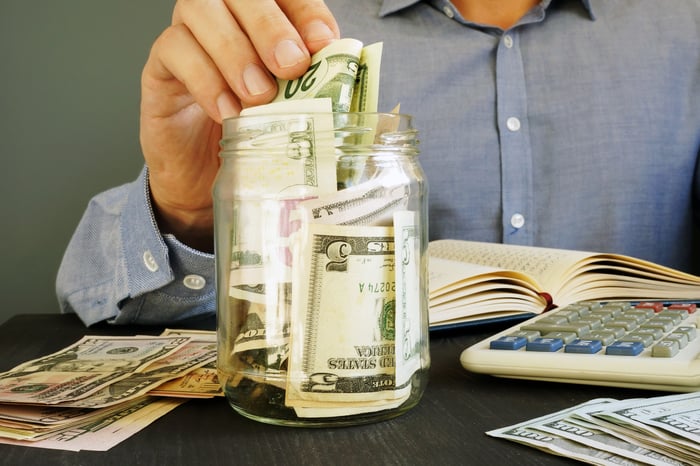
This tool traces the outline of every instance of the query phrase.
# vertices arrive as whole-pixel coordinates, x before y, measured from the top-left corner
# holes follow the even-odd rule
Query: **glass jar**
[[[214,187],[218,361],[219,378],[230,406],[246,417],[277,425],[322,426],[358,424],[395,417],[416,405],[424,392],[430,363],[428,343],[427,248],[427,183],[418,160],[417,135],[409,115],[372,113],[327,113],[242,116],[224,120],[220,169]]]

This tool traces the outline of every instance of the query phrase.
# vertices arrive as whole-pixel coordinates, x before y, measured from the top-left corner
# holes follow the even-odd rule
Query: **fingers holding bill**
[[[208,55],[243,106],[265,103],[272,99],[277,91],[276,77],[283,79],[294,79],[302,75],[308,68],[312,54],[339,36],[338,27],[331,13],[321,0],[257,0],[253,2],[246,0],[178,0],[173,15],[173,25],[183,24],[190,30],[194,38]]]
[[[202,50],[209,58],[227,84],[243,106],[265,103],[273,98],[277,90],[276,81],[255,49],[247,33],[241,26],[234,15],[223,0],[178,0],[173,15],[173,27],[185,27]]]
[[[333,41],[340,37],[340,33],[338,25],[331,12],[322,0],[278,0],[277,2],[280,8],[297,30],[300,36],[310,53],[315,53]]]
[[[223,0],[238,24],[267,68],[277,77],[285,79],[297,78],[307,70],[310,63],[310,55],[340,36],[338,26],[330,11],[322,0],[256,0],[252,6],[250,0]]]

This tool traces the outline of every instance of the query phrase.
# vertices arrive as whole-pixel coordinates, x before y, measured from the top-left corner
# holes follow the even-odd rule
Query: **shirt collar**
[[[390,14],[420,2],[422,0],[382,0],[382,4],[379,12],[379,16],[383,17]]]
[[[422,0],[382,0],[379,16],[382,17],[413,5],[420,2]],[[590,0],[579,0],[589,15],[591,20],[595,20],[595,17]],[[543,0],[543,7],[546,8],[550,4],[552,0]]]

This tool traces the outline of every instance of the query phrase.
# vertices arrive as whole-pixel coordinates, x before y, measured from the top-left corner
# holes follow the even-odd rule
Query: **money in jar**
[[[427,297],[427,184],[418,159],[418,135],[410,115],[391,113],[311,112],[307,113],[248,114],[223,121],[221,164],[214,187],[217,284],[217,334],[219,379],[229,404],[242,415],[267,423],[297,426],[326,426],[360,424],[387,419],[403,413],[418,404],[426,386],[429,366]]]

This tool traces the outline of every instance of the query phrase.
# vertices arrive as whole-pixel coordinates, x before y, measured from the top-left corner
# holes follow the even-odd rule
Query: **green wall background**
[[[140,93],[140,73],[153,41],[169,23],[174,0],[38,0],[0,0],[0,7],[0,192],[1,246],[0,289],[0,324],[17,313],[59,313],[55,292],[55,276],[65,247],[90,198],[98,192],[135,179],[143,163],[138,142],[138,117]]]

